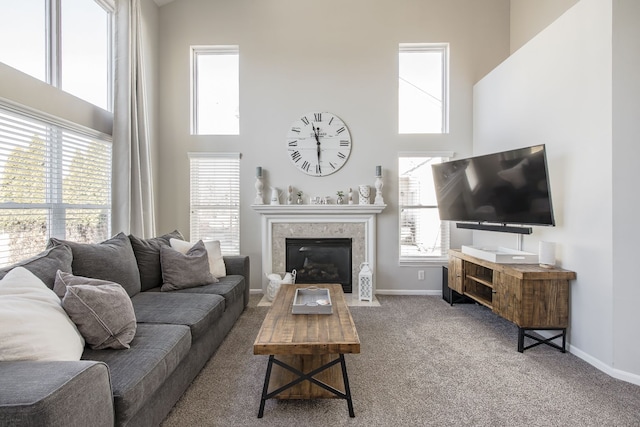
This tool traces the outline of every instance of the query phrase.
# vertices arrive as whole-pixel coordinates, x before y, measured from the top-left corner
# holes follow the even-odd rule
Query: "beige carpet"
[[[478,305],[462,304],[451,307],[438,296],[379,296],[380,307],[352,307],[351,311],[362,342],[361,354],[346,356],[356,417],[349,419],[345,400],[284,401],[270,400],[266,403],[264,418],[256,419],[268,356],[253,356],[252,345],[268,307],[257,307],[260,296],[252,296],[250,304],[221,346],[164,422],[163,427],[181,426],[522,426],[640,426],[640,387],[610,377],[569,353],[563,354],[547,346],[539,346],[521,353],[517,352],[517,327]]]

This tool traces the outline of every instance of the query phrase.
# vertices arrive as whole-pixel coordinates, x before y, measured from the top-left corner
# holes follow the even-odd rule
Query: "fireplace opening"
[[[318,284],[323,283],[337,283],[341,284],[345,293],[352,293],[352,238],[286,238],[285,242],[286,250],[286,271],[297,270],[296,283]]]

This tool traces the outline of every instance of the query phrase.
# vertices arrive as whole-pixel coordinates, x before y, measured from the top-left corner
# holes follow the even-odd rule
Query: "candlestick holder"
[[[257,176],[256,179],[255,183],[256,195],[254,202],[254,204],[258,205],[262,205],[264,204],[263,195],[263,191],[264,185],[263,180],[261,176]]]
[[[381,176],[377,176],[375,182],[376,195],[374,200],[374,204],[378,205],[382,205],[384,204],[384,200],[382,195],[383,181]]]

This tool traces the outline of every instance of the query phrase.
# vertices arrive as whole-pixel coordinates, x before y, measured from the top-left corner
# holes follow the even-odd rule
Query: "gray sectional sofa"
[[[182,238],[177,231],[157,238],[141,239],[121,233],[101,244],[81,244],[52,239],[49,248],[38,256],[0,271],[0,279],[16,266],[23,266],[53,289],[57,269],[78,275],[120,283],[130,297],[136,316],[136,332],[129,349],[110,349],[94,350],[86,346],[80,361],[0,361],[0,426],[154,426],[161,422],[219,346],[249,302],[249,258],[245,256],[224,256],[227,275],[216,283],[161,293],[162,275],[160,263],[160,247],[169,245],[169,238]]]

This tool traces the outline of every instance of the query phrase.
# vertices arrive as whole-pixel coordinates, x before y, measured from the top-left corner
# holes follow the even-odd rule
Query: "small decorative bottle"
[[[298,191],[297,194],[297,198],[296,203],[299,205],[303,204],[303,201],[302,196],[303,192],[302,191]]]
[[[342,191],[337,191],[337,199],[336,203],[339,205],[345,204],[344,203],[344,198],[343,200],[344,194],[344,192]]]

